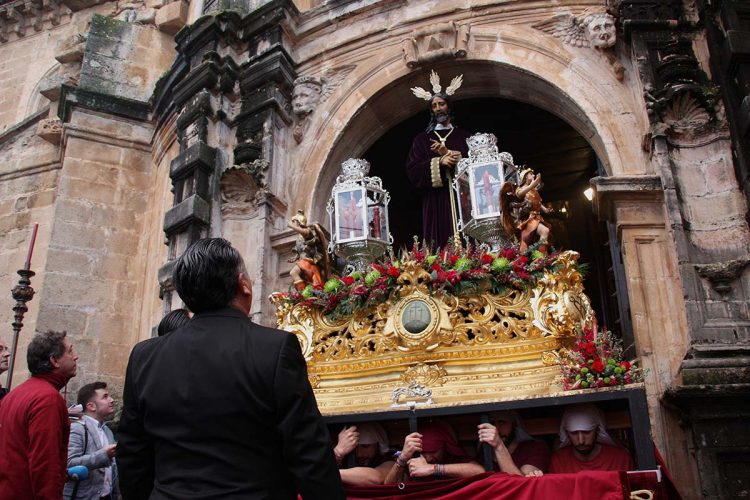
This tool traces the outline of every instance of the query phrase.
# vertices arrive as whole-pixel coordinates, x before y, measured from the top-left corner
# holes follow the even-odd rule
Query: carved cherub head
[[[299,117],[303,117],[313,112],[318,103],[320,102],[323,91],[323,83],[320,78],[312,77],[300,77],[294,83],[294,87],[292,97],[292,107],[294,114]]]
[[[585,30],[586,36],[591,46],[597,49],[603,50],[614,46],[616,39],[615,21],[612,15],[605,13],[593,13],[584,17],[582,24]]]

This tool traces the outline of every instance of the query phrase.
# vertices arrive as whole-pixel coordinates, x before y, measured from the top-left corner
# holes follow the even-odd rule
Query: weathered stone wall
[[[83,112],[74,112],[65,130],[65,155],[62,163],[48,249],[44,287],[40,290],[38,328],[66,329],[79,355],[78,376],[69,383],[69,390],[74,393],[79,386],[97,379],[103,379],[112,385],[115,394],[120,393],[129,350],[138,338],[139,317],[143,300],[142,274],[148,254],[148,235],[144,230],[146,212],[151,203],[154,186],[150,157],[151,127]]]
[[[37,123],[46,112],[42,110],[37,116],[0,135],[0,186],[0,282],[4,291],[0,296],[0,324],[2,328],[2,338],[9,346],[12,338],[13,304],[10,290],[18,281],[19,277],[16,271],[23,267],[30,242],[33,223],[40,223],[32,260],[32,269],[38,274],[31,279],[31,285],[37,292],[37,297],[28,303],[29,310],[24,317],[24,327],[20,339],[14,374],[14,385],[25,378],[27,372],[25,356],[26,347],[37,325],[36,320],[40,304],[38,292],[45,287],[45,270],[60,167],[58,148],[38,137],[35,133]],[[4,373],[2,383],[6,384]]]
[[[44,106],[48,101],[39,94],[39,81],[59,64],[54,57],[57,45],[60,39],[70,36],[75,28],[72,24],[63,20],[59,26],[0,44],[0,101],[0,133],[12,127]]]

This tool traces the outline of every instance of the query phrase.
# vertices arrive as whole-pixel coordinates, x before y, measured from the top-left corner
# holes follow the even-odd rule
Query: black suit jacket
[[[328,431],[321,418],[307,375],[306,365],[297,339],[290,333],[256,325],[237,309],[227,308],[198,314],[186,325],[163,337],[139,343],[133,350],[127,368],[117,450],[121,489],[124,499],[295,499],[298,491],[307,500],[345,498],[330,444]]]

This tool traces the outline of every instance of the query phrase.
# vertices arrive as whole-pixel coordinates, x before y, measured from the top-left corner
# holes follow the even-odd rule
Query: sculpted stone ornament
[[[695,267],[699,275],[710,283],[713,289],[720,294],[725,295],[731,291],[731,282],[738,278],[746,267],[750,264],[750,259],[746,258],[742,258],[729,261],[709,264],[696,264]]]
[[[309,124],[310,117],[320,103],[325,102],[330,96],[343,82],[346,77],[356,66],[348,65],[325,71],[322,76],[303,76],[295,80],[292,96],[292,111],[296,118],[296,122],[293,129],[293,136],[297,144],[301,142]]]
[[[437,24],[421,30],[416,31],[402,42],[402,48],[406,65],[410,68],[414,68],[420,65],[432,63],[439,60],[466,57],[470,31],[470,25],[457,26],[455,22],[450,22]]]
[[[644,82],[643,96],[651,125],[651,131],[644,141],[648,151],[652,139],[656,137],[666,137],[671,143],[687,145],[702,142],[706,136],[724,133],[726,127],[723,107],[720,97],[720,89],[712,83],[700,66],[688,40],[672,40],[659,47],[660,59],[644,71],[654,72],[658,87],[651,81]]]
[[[221,199],[221,211],[223,216],[231,218],[239,217],[244,218],[250,216],[257,207],[257,194],[265,188],[264,174],[270,164],[265,160],[256,160],[250,163],[230,167],[224,170],[220,179]]]
[[[616,78],[621,82],[624,77],[624,68],[617,60],[612,49],[616,42],[616,30],[614,17],[605,11],[599,10],[586,10],[579,17],[569,13],[559,14],[539,23],[532,25],[533,28],[540,30],[562,40],[567,44],[577,47],[587,48],[592,47],[604,55],[615,73]]]

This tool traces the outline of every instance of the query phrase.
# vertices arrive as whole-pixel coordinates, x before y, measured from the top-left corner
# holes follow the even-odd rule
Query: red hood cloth
[[[447,427],[436,422],[432,422],[420,427],[418,431],[422,436],[422,453],[432,453],[444,449],[449,456],[460,458],[466,457],[466,453],[458,445],[455,437]]]

